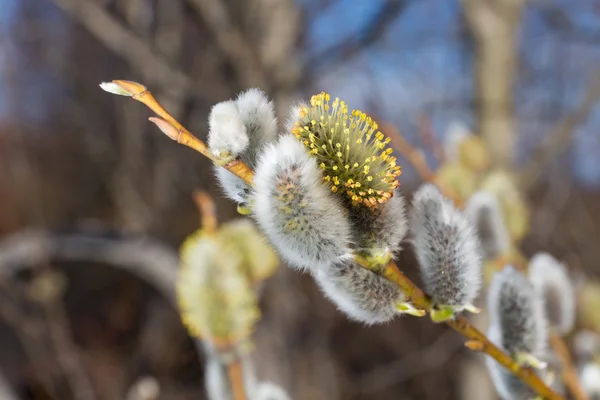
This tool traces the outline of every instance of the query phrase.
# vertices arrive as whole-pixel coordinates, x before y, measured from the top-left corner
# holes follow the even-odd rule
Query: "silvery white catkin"
[[[231,159],[238,157],[252,169],[256,166],[258,155],[266,144],[274,142],[278,138],[277,125],[273,103],[269,101],[265,93],[258,89],[251,89],[240,94],[235,101],[230,100],[216,104],[212,109],[209,116],[209,125],[208,144],[211,151],[217,158],[224,157]],[[246,204],[251,189],[246,183],[225,169],[215,166],[215,172],[220,183],[228,197],[240,204]]]
[[[492,357],[486,356],[485,361],[493,383],[498,393],[503,400],[532,400],[538,396],[529,386],[524,383],[511,372],[507,370],[495,360]],[[487,334],[488,339],[493,343],[500,346],[501,338],[500,330],[497,325],[490,325]]]
[[[314,159],[310,157],[304,146],[293,135],[285,135],[275,144],[269,145],[262,153],[255,172],[253,198],[254,202],[253,213],[260,227],[280,254],[292,265],[302,268],[314,269],[320,266],[326,266],[345,258],[349,257],[351,230],[346,210],[338,199],[322,181],[322,175]]]
[[[277,385],[273,383],[264,381],[259,383],[256,388],[250,400],[291,400],[291,398],[284,389]]]
[[[335,303],[339,309],[347,315],[350,319],[368,324],[384,323],[391,320],[398,314],[396,304],[404,302],[404,295],[395,284],[374,272],[370,271],[351,261],[342,261],[329,266],[313,271],[314,279],[327,297]]]
[[[564,335],[572,330],[575,320],[575,294],[566,267],[548,253],[538,253],[530,260],[529,267],[529,278],[533,286],[541,297],[544,299],[546,314],[550,327],[556,331],[559,335]]]
[[[490,327],[488,331],[488,336],[492,342],[504,350],[514,358],[521,354],[529,354],[539,359],[545,356],[548,339],[547,327],[544,313],[543,302],[526,277],[511,266],[508,266],[494,275],[488,294],[488,309],[490,317]],[[507,371],[493,359],[488,359],[487,364],[495,386],[504,400],[511,400],[530,399],[535,397],[528,387]]]
[[[481,284],[481,260],[478,240],[474,231],[467,219],[453,206],[449,200],[445,199],[435,186],[426,183],[415,194],[412,202],[413,208],[411,212],[411,227],[413,234],[413,243],[421,271],[421,275],[427,292],[432,298],[434,305],[451,306],[458,311],[467,306],[471,305],[478,295]]]
[[[498,200],[493,193],[486,191],[478,191],[470,197],[465,208],[465,214],[472,224],[476,229],[481,246],[482,255],[485,260],[490,260],[507,253],[510,248],[510,238],[502,214]]]
[[[590,362],[585,364],[581,369],[579,376],[580,382],[583,390],[586,394],[590,400],[600,400],[600,365],[594,362]]]
[[[208,400],[228,400],[232,398],[231,388],[228,381],[225,367],[216,356],[209,356],[206,361],[205,368],[205,387],[207,394]]]
[[[390,254],[397,253],[401,248],[400,244],[406,235],[408,229],[405,208],[405,202],[400,191],[396,189],[392,198],[374,210],[367,209],[363,207],[359,208],[354,208],[350,216],[354,234],[353,242],[356,243],[356,251],[361,252],[378,251],[383,250],[389,252]]]
[[[600,335],[594,331],[588,330],[581,330],[574,334],[573,344],[574,350],[578,363],[582,364],[590,361],[600,354]]]

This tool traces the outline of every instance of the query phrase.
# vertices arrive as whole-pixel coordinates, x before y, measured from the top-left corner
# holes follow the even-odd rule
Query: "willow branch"
[[[486,354],[490,356],[529,386],[545,399],[554,400],[562,399],[560,396],[547,387],[543,381],[538,377],[532,369],[523,367],[491,342],[485,335],[473,326],[470,323],[464,316],[459,315],[456,319],[447,321],[446,324],[477,345],[468,347],[472,349]],[[393,282],[405,292],[415,307],[429,311],[431,310],[431,301],[417,286],[400,271],[394,261],[390,261],[380,272],[384,277]]]
[[[236,360],[228,364],[227,368],[227,372],[232,391],[233,399],[236,400],[247,400],[243,374],[243,372],[241,360]]]
[[[523,367],[491,342],[483,333],[478,330],[463,316],[459,316],[445,323],[464,336],[472,343],[477,343],[476,350],[487,354],[529,386],[542,397],[549,400],[563,400],[563,398],[548,388],[532,369]],[[168,137],[196,150],[210,159],[215,161],[205,144],[193,135],[178,122],[156,101],[145,87],[133,82],[116,80],[112,82],[119,88],[103,86],[103,89],[113,93],[130,96],[146,105],[159,115],[165,123],[164,126],[156,124]],[[415,307],[428,311],[431,311],[431,302],[424,292],[402,273],[394,262],[390,261],[381,271],[375,271],[394,283],[405,293]],[[405,144],[409,147],[402,147],[396,150],[406,152],[407,158],[423,172],[429,171],[432,175],[427,175],[431,180],[433,174],[418,151],[411,147],[397,132],[393,126],[392,132],[396,132],[396,143],[401,145]],[[237,161],[233,169],[228,163],[224,167],[246,182],[252,185],[253,171],[241,161]],[[373,266],[360,263],[359,257],[356,261],[364,268],[373,270]],[[172,129],[166,126],[170,124]],[[475,349],[474,345],[469,348]]]
[[[575,400],[588,400],[588,397],[583,390],[576,370],[573,364],[573,362],[568,350],[562,338],[556,334],[552,334],[550,338],[552,347],[559,358],[561,362],[563,370],[563,379],[570,392]]]

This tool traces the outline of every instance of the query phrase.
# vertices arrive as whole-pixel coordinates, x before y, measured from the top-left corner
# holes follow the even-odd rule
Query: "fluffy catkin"
[[[401,248],[400,245],[406,234],[408,229],[405,208],[405,203],[400,191],[396,189],[392,198],[375,210],[368,209],[364,207],[355,207],[353,211],[350,215],[354,234],[354,243],[356,243],[356,250],[360,253],[379,253],[383,252],[391,254],[398,252]]]
[[[493,383],[498,393],[503,400],[534,400],[538,395],[527,385],[520,380],[512,373],[508,371],[495,360],[492,357],[486,356],[486,365],[490,374]],[[501,333],[499,327],[496,325],[490,325],[487,334],[488,339],[493,343],[501,347]]]
[[[266,144],[274,142],[278,138],[277,125],[273,103],[269,101],[265,93],[258,89],[251,89],[240,94],[236,100],[219,103],[213,107],[209,116],[209,126],[208,145],[214,155],[225,162],[230,161],[238,157],[252,169],[256,166],[258,155]],[[240,204],[246,204],[250,191],[250,187],[240,179],[225,169],[216,166],[215,172],[220,183],[228,197]]]
[[[413,243],[421,271],[421,275],[427,292],[431,296],[435,306],[450,306],[457,311],[472,304],[478,294],[481,284],[481,258],[479,252],[479,243],[474,231],[465,217],[431,184],[425,184],[414,195],[411,216],[411,226],[413,234]]]
[[[397,313],[396,304],[404,302],[404,295],[396,285],[374,272],[368,270],[351,261],[342,261],[324,268],[317,269],[313,273],[315,280],[326,296],[336,304],[339,309],[347,315],[350,319],[368,324],[382,323],[392,320]]]
[[[544,311],[543,302],[526,277],[511,266],[507,266],[501,271],[495,274],[489,289],[488,298],[488,309],[490,317],[490,325],[496,326],[499,331],[499,339],[498,344],[514,357],[520,353],[527,353],[537,357],[542,357],[547,346],[548,337],[547,326]]]
[[[465,208],[465,213],[468,218],[476,229],[481,246],[482,255],[485,260],[489,260],[494,259],[508,252],[510,248],[510,238],[505,224],[503,218],[499,203],[495,195],[490,192],[484,191],[479,191],[471,196]]]
[[[572,329],[575,321],[575,297],[573,288],[566,267],[548,253],[538,253],[531,260],[529,264],[529,278],[533,286],[544,301],[546,313],[550,327],[556,331],[559,335],[565,335]]]
[[[259,383],[250,400],[291,400],[291,398],[284,389],[277,385],[273,383],[264,381]]]
[[[277,143],[266,148],[262,154],[255,172],[254,201],[254,214],[257,222],[278,251],[288,262],[297,267],[313,269],[319,266],[328,265],[349,255],[351,234],[347,213],[341,202],[324,184],[321,172],[302,144],[292,135],[281,136]]]
[[[582,367],[580,372],[579,377],[583,391],[587,394],[589,400],[600,400],[600,365],[596,363],[587,363]]]

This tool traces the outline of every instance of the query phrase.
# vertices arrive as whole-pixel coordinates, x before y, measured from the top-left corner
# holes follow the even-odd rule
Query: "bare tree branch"
[[[305,67],[309,74],[313,72],[314,66],[319,68],[328,63],[333,61],[344,60],[350,58],[365,48],[370,46],[384,35],[389,27],[406,8],[409,4],[409,0],[387,0],[365,25],[364,29],[355,36],[346,39],[332,48],[329,48],[318,54],[312,57],[306,62]]]
[[[250,45],[245,39],[242,33],[231,20],[230,16],[224,2],[220,0],[189,0],[191,4],[197,11],[213,34],[220,48],[228,58],[238,77],[239,81],[242,86],[256,86],[265,88],[266,80],[262,73],[261,67],[255,54],[254,54]]]
[[[194,92],[201,93],[204,97],[217,101],[214,96],[220,92],[222,88],[207,81],[200,83],[194,81],[183,72],[179,70],[151,49],[148,43],[136,36],[111,16],[98,2],[91,0],[53,0],[58,7],[73,19],[81,23],[88,31],[113,52],[124,59],[149,80],[157,84],[179,98]]]
[[[159,291],[171,304],[175,307],[175,286],[178,258],[174,251],[162,244],[150,239],[116,239],[79,235],[54,235],[41,231],[24,231],[12,235],[0,241],[0,279],[4,279],[9,275],[25,268],[29,268],[50,259],[54,261],[84,261],[102,263],[126,270],[146,281]]]
[[[462,0],[463,7],[467,22],[475,40],[477,49],[475,62],[476,72],[476,98],[478,105],[478,129],[492,155],[492,163],[498,167],[511,167],[512,162],[515,131],[513,104],[513,81],[515,74],[517,56],[516,37],[525,0]]]
[[[529,164],[524,167],[520,173],[520,185],[523,190],[530,188],[539,178],[547,167],[549,163],[562,153],[568,148],[576,129],[590,114],[600,99],[600,71],[597,71],[592,78],[588,86],[587,92],[581,104],[577,107],[560,122],[553,131],[547,135],[548,139],[534,153],[530,158]]]

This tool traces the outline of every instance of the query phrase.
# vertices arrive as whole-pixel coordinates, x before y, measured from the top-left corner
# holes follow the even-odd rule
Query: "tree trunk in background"
[[[497,167],[511,167],[515,137],[515,126],[513,104],[513,80],[515,73],[517,57],[517,47],[516,38],[524,5],[524,0],[462,0],[466,19],[476,44],[476,54],[475,67],[476,71],[475,94],[478,110],[478,130],[491,152],[493,165]]]

